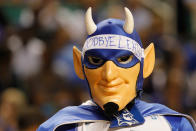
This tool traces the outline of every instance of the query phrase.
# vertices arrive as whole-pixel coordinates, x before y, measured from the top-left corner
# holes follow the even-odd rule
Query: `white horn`
[[[86,12],[85,21],[85,22],[88,35],[90,35],[94,33],[96,31],[97,27],[92,18],[92,13],[91,8],[90,6]]]
[[[123,27],[126,33],[127,32],[129,34],[131,34],[133,32],[134,28],[134,21],[133,16],[129,9],[125,7],[124,9],[125,11],[125,23]]]

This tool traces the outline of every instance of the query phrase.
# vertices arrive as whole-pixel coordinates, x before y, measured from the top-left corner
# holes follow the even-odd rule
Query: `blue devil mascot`
[[[75,71],[78,77],[85,80],[88,84],[88,88],[91,99],[79,106],[66,107],[58,112],[38,127],[38,131],[118,131],[116,130],[123,131],[192,131],[196,130],[195,122],[190,116],[176,112],[161,104],[149,103],[140,100],[141,93],[142,91],[143,79],[148,77],[152,72],[154,67],[155,59],[154,45],[152,43],[144,50],[139,36],[134,27],[134,22],[133,17],[128,8],[125,8],[125,21],[117,19],[107,19],[102,21],[96,25],[93,20],[91,8],[89,8],[86,13],[86,17],[85,19],[88,36],[84,44],[82,51],[80,51],[75,47],[73,47],[73,58]]]

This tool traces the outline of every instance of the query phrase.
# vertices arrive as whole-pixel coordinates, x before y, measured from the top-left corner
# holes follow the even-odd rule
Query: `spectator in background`
[[[26,106],[26,98],[24,94],[19,90],[15,88],[7,88],[4,92],[3,91],[1,95],[0,110],[0,131],[17,131],[18,127],[18,119],[21,112]]]
[[[19,118],[19,131],[35,131],[38,127],[40,123],[46,119],[44,117],[39,110],[33,107],[27,107],[29,108],[24,108]]]

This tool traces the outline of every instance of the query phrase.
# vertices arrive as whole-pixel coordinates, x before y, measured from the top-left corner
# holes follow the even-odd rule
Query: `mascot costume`
[[[195,123],[193,119],[190,116],[176,112],[161,104],[149,103],[139,100],[142,92],[143,79],[148,77],[152,73],[155,61],[154,45],[151,44],[144,50],[140,38],[134,27],[134,22],[133,17],[129,9],[125,7],[125,21],[117,19],[107,19],[101,22],[96,25],[92,18],[91,7],[87,10],[85,19],[88,36],[81,52],[75,47],[73,47],[73,55],[75,72],[79,78],[87,81],[89,92],[91,99],[79,106],[66,107],[58,112],[41,125],[37,131],[113,131],[157,131],[192,131],[196,130]]]

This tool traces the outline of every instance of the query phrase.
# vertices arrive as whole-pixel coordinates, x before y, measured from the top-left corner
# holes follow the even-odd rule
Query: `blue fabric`
[[[76,127],[79,125],[76,123],[73,124],[63,125],[59,126],[56,130],[55,128],[55,131],[77,131]]]
[[[137,93],[138,91],[140,96],[138,97],[142,97],[141,96],[143,85],[144,78],[143,77],[143,70],[144,60],[143,57],[140,63],[140,71],[138,76],[136,85],[138,86],[136,86],[137,88],[136,87]]]
[[[89,106],[83,105],[85,106],[80,105],[82,106],[73,106],[67,107],[59,111],[53,116],[41,125],[38,131],[53,131],[53,130],[55,127],[64,123],[74,123],[75,121],[86,120],[107,120],[107,119],[104,115],[100,108],[97,106]]]
[[[129,110],[126,109],[126,108],[118,113],[118,114],[115,115],[111,121],[111,123],[110,128],[119,127],[134,126],[141,124],[143,124],[145,120],[144,119],[144,118],[139,111],[136,106],[137,105],[133,105],[133,107]]]
[[[117,66],[124,68],[129,68],[133,66],[140,61],[131,53],[132,52],[126,50],[110,49],[93,49],[91,50],[90,50],[85,53],[84,60],[84,65],[88,68],[93,69],[101,67],[106,61],[113,61],[116,65]],[[117,59],[120,57],[124,56],[128,56],[129,55],[133,55],[133,58],[129,63],[125,64],[119,63]],[[93,64],[89,62],[88,57],[88,56],[92,56],[100,58],[103,62],[98,65]]]
[[[169,114],[174,114],[179,115],[181,114],[161,104],[155,103],[149,103],[142,101],[138,99],[136,99],[135,102],[136,107],[138,108],[140,112],[144,117],[156,114],[160,114],[164,115]]]
[[[178,116],[165,116],[165,117],[168,121],[170,124],[172,128],[172,131],[194,131],[190,123],[186,118]]]
[[[103,112],[100,108],[96,106],[86,105],[80,105],[82,106],[78,106],[68,107],[63,109],[58,112],[52,117],[41,125],[38,130],[39,131],[53,131],[53,129],[59,125],[66,125],[66,123],[77,123],[77,121],[84,120],[104,120],[108,121],[108,119],[104,116]],[[183,115],[177,112],[172,110],[165,106],[160,104],[148,103],[145,102],[137,99],[135,105],[143,117],[148,116],[154,115],[156,114],[165,115],[172,114],[168,116],[176,115],[180,115],[178,116],[183,119],[181,121],[180,123],[178,122],[180,128],[189,129],[187,128],[192,128],[190,124],[183,116]],[[132,115],[136,115],[138,114],[134,114]],[[135,118],[137,117],[135,116],[134,116]]]

